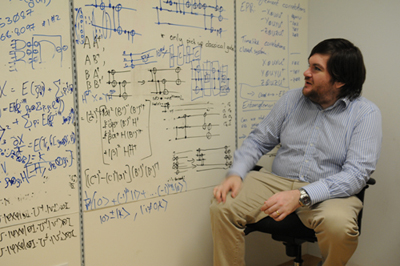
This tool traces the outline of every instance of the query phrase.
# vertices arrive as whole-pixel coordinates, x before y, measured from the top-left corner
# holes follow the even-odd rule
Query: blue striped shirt
[[[291,90],[278,100],[274,107],[266,118],[249,135],[244,141],[241,147],[235,151],[233,164],[227,175],[236,174],[244,178],[262,156],[273,149],[276,145],[281,144],[272,166],[272,173],[284,177],[309,182],[304,188],[310,196],[312,204],[336,197],[346,197],[356,194],[365,186],[368,179],[375,169],[380,153],[382,136],[381,117],[380,111],[377,106],[363,97],[350,101],[346,98],[340,99],[333,105],[325,110],[302,95],[301,88]]]

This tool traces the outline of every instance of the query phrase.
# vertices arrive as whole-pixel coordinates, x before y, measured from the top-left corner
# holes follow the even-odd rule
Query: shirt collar
[[[344,110],[348,107],[351,101],[346,97],[338,99],[332,106],[331,106],[325,109],[325,111],[327,111],[335,109],[340,109],[340,108]]]

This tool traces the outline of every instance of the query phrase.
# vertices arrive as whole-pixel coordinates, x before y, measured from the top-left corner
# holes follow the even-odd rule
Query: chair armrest
[[[376,184],[376,180],[375,179],[371,177],[370,179],[369,177],[369,180],[367,182],[368,185],[375,185]]]
[[[261,171],[259,170],[263,168],[263,167],[259,165],[255,165],[251,170],[252,171]]]

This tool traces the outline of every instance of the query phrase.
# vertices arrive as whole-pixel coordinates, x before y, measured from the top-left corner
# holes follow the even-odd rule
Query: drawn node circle
[[[211,139],[212,135],[210,132],[207,132],[206,137],[207,139]]]
[[[124,31],[120,25],[117,29],[117,33],[120,35],[121,35],[125,32]]]
[[[122,10],[122,5],[121,4],[117,4],[115,8],[116,11],[118,12]]]
[[[177,79],[176,82],[177,85],[180,85],[182,83],[180,79]]]

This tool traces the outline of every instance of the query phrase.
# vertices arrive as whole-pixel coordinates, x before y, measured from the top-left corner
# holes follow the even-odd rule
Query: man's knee
[[[228,205],[230,205],[227,203],[219,202],[214,198],[211,203],[210,208],[210,213],[212,218],[217,217],[225,216],[226,214],[230,213],[230,209]]]
[[[244,227],[246,223],[244,218],[242,217],[241,212],[237,209],[236,202],[232,199],[226,200],[226,202],[220,202],[220,204],[217,200],[213,199],[211,204],[210,207],[210,213],[211,219],[215,222],[221,222],[225,223],[227,222],[233,224],[238,227]]]
[[[210,208],[210,212],[213,216],[214,215],[228,214],[233,212],[232,209],[232,204],[231,200],[227,199],[226,202],[218,202],[214,197],[211,202]],[[227,196],[228,197],[229,193]]]
[[[214,197],[212,201],[211,200],[210,211],[211,217],[216,216],[214,215],[219,215],[221,212],[221,203],[220,205]]]

